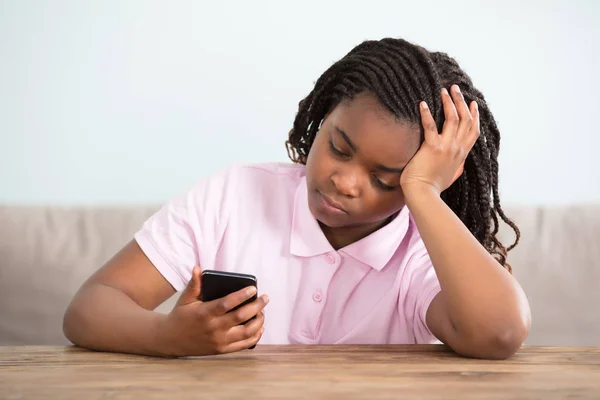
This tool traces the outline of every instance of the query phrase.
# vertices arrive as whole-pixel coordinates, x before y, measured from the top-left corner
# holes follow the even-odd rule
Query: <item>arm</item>
[[[473,101],[470,110],[456,84],[452,91],[452,99],[446,89],[442,91],[445,120],[442,133],[438,134],[434,119],[425,103],[421,103],[421,113],[425,136],[425,142],[402,173],[401,182],[406,204],[414,218],[440,283],[441,291],[431,303],[426,315],[426,322],[432,333],[458,353],[465,356],[497,359],[506,358],[514,354],[524,341],[530,328],[530,309],[525,295],[515,279],[490,255],[440,197],[441,192],[457,179],[463,171],[465,158],[479,136],[480,130],[477,104]]]
[[[248,349],[259,341],[263,333],[264,317],[263,310],[269,299],[265,294],[257,300],[238,309],[234,312],[228,312],[257,293],[254,287],[243,289],[220,299],[204,303],[198,300],[201,292],[200,268],[195,267],[192,272],[192,278],[181,294],[173,310],[167,315],[151,311],[176,291],[163,277],[149,260],[135,241],[131,241],[114,257],[84,284],[73,299],[64,316],[63,329],[66,337],[76,345],[95,350],[162,356],[193,356],[233,352]],[[240,324],[258,316],[244,325]]]
[[[433,190],[424,186],[421,190],[409,191],[405,193],[407,204],[414,218],[439,280],[442,291],[432,301],[427,312],[426,323],[433,334],[459,354],[471,357],[496,359],[509,357],[518,350],[527,336],[530,324],[530,311],[525,295],[516,281],[485,249],[473,236],[461,221]]]
[[[163,331],[160,327],[167,316],[151,311],[176,292],[174,289],[150,262],[135,241],[131,241],[104,266],[85,282],[75,296],[66,311],[63,322],[63,329],[67,339],[79,346],[102,351],[112,351],[154,355],[166,355],[165,342],[159,335]]]

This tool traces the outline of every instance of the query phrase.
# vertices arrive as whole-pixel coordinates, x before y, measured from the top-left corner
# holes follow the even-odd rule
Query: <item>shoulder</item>
[[[250,179],[258,181],[265,181],[270,182],[275,180],[279,180],[283,181],[287,180],[296,181],[303,178],[305,175],[305,165],[279,162],[273,162],[270,163],[235,164],[229,167],[230,172],[237,174],[238,177]]]
[[[305,165],[278,162],[270,163],[242,163],[230,164],[215,171],[199,179],[189,190],[192,193],[204,194],[211,193],[224,197],[233,196],[251,191],[261,190],[265,187],[274,187],[270,185],[275,185],[288,182],[292,184],[297,184],[305,175]]]
[[[208,212],[222,215],[231,213],[242,212],[246,215],[251,210],[257,211],[262,208],[279,207],[283,204],[291,203],[298,186],[305,175],[305,166],[288,163],[247,163],[245,164],[231,164],[201,179],[187,191],[184,201],[197,210],[201,214]]]
[[[273,194],[281,190],[286,191],[289,189],[296,188],[305,175],[305,166],[297,164],[272,162],[272,163],[235,164],[229,166],[220,172],[221,181],[223,185],[229,188],[231,192],[238,195],[247,196],[258,194],[262,195],[266,193]]]
[[[232,173],[236,177],[230,181],[236,188],[235,204],[231,205],[239,211],[243,211],[245,214],[251,210],[259,217],[266,215],[276,215],[278,210],[288,209],[293,202],[296,191],[305,174],[305,166],[288,163],[256,163],[232,166]]]

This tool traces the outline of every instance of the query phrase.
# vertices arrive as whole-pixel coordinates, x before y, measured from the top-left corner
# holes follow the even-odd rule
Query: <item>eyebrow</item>
[[[335,125],[335,129],[340,135],[352,150],[353,152],[357,152],[357,148],[352,142],[348,136],[342,129]],[[402,173],[404,169],[405,168],[393,168],[389,167],[379,164],[378,163],[375,167],[379,170],[392,173]]]
[[[339,133],[353,151],[354,152],[358,151],[357,150],[356,146],[354,145],[347,135],[342,129],[337,126],[335,126],[336,131]]]
[[[392,173],[402,173],[404,169],[405,168],[393,168],[377,164],[376,167],[379,170]]]

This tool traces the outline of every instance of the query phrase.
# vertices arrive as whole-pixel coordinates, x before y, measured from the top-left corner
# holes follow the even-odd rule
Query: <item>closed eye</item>
[[[335,155],[341,158],[348,159],[350,156],[346,154],[340,150],[336,148],[331,139],[328,140],[328,141],[330,149],[331,152]],[[373,176],[373,179],[376,185],[381,189],[385,191],[393,191],[398,187],[396,186],[391,186],[386,184],[379,179],[375,176]]]
[[[374,179],[377,185],[382,189],[387,191],[391,191],[395,190],[397,186],[391,186],[384,183],[380,180],[378,178],[374,177]]]
[[[330,138],[329,140],[329,146],[332,153],[340,157],[344,157],[345,158],[349,156],[335,147],[332,140]]]

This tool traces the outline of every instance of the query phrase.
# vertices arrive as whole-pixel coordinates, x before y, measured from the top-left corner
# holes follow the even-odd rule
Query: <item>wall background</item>
[[[434,50],[443,50],[456,57],[488,99],[503,134],[500,162],[501,197],[506,204],[558,204],[600,201],[599,155],[600,141],[596,120],[600,107],[600,1],[456,1],[450,2],[358,1],[247,2],[159,1],[68,1],[0,0],[0,203],[109,205],[162,202],[190,186],[199,178],[233,162],[288,161],[284,144],[300,100],[308,93],[319,75],[360,41],[398,35]]]

